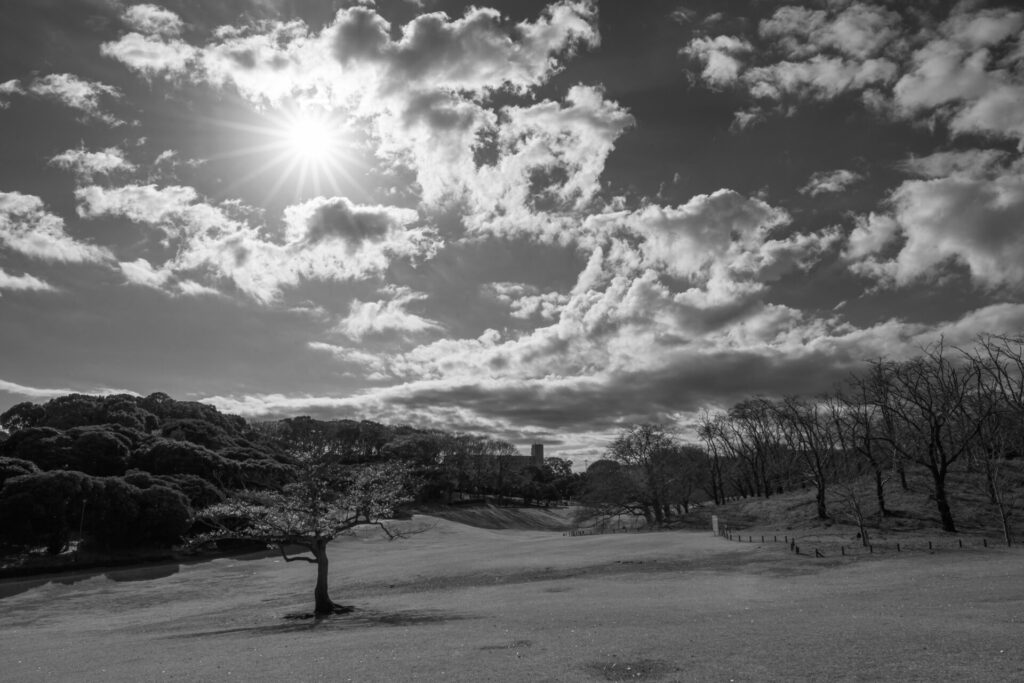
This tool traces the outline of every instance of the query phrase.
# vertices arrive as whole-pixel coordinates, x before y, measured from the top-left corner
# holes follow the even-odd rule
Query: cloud
[[[132,32],[121,37],[117,40],[103,43],[100,48],[101,54],[121,62],[131,69],[148,76],[163,74],[171,76],[180,76],[188,73],[193,62],[200,55],[197,50],[181,40],[158,35],[148,35]]]
[[[741,78],[755,97],[772,100],[779,100],[788,95],[817,100],[829,100],[851,90],[862,90],[870,86],[881,85],[894,81],[898,74],[898,67],[891,61],[884,59],[871,59],[861,62],[821,55],[816,55],[807,60],[799,62],[784,61],[766,66],[749,68]]]
[[[350,245],[354,249],[367,242],[382,242],[418,219],[418,215],[415,210],[381,206],[357,206],[345,197],[319,197],[286,208],[284,214],[288,242],[298,243],[302,242],[311,244],[329,240],[340,240]]]
[[[23,95],[27,92],[22,88],[19,80],[14,79],[1,83],[0,84],[0,110],[9,107],[9,99],[11,95]]]
[[[496,138],[496,153],[494,164],[483,164],[466,174],[469,210],[464,222],[472,233],[505,236],[528,236],[542,241],[567,243],[587,239],[579,222],[570,218],[568,212],[586,208],[600,192],[600,176],[619,136],[636,121],[616,102],[605,99],[600,89],[588,86],[573,86],[569,91],[564,104],[546,101],[531,106],[506,108]]]
[[[1024,12],[1006,7],[981,7],[979,3],[963,2],[908,13],[865,2],[837,2],[818,9],[787,4],[759,23],[756,37],[724,36],[693,38],[682,51],[704,65],[701,77],[711,88],[738,87],[780,113],[791,113],[794,100],[827,101],[849,93],[859,93],[864,105],[876,113],[925,124],[946,123],[956,134],[979,134],[1024,142],[1024,45],[1021,41]],[[738,112],[734,126],[741,128],[750,123],[750,106]]]
[[[78,241],[65,232],[63,219],[45,210],[42,200],[38,197],[17,192],[0,192],[0,243],[7,248],[30,257],[48,261],[81,263],[88,262],[102,263],[112,259],[112,254],[105,248]]]
[[[85,390],[68,388],[40,388],[28,386],[0,379],[0,391],[26,397],[32,399],[49,399],[74,394],[104,395],[117,394],[127,394],[138,396],[135,392],[122,389],[106,388],[94,388]]]
[[[108,113],[103,112],[100,106],[100,98],[103,96],[118,100],[122,95],[117,88],[98,82],[86,80],[68,72],[60,74],[51,74],[34,80],[27,90],[36,95],[58,101],[67,106],[82,112],[91,118],[102,121],[112,126],[124,125],[123,121]]]
[[[912,157],[905,160],[899,165],[902,170],[915,175],[927,178],[940,178],[953,175],[965,175],[969,177],[984,177],[1003,170],[1009,154],[1003,150],[989,149],[968,149],[938,152],[919,157]]]
[[[152,4],[139,4],[128,7],[124,12],[123,20],[130,28],[145,34],[154,34],[170,36],[175,36],[179,34],[183,26],[183,22],[179,16],[171,11]]]
[[[511,317],[527,320],[536,317],[550,321],[556,319],[561,311],[570,299],[570,295],[557,292],[546,292],[542,293],[534,286],[520,283],[502,282],[494,282],[487,286],[494,292],[497,300],[509,305]]]
[[[898,13],[878,6],[856,2],[839,11],[814,10],[797,6],[784,6],[777,10],[771,17],[760,22],[759,33],[762,37],[770,39],[783,50],[789,59],[807,58],[825,52],[831,52],[860,60],[865,60],[883,53],[890,44],[899,39],[902,33],[901,18]]]
[[[76,189],[79,216],[89,219],[115,214],[160,229],[175,245],[175,256],[161,264],[121,263],[122,272],[133,283],[156,287],[171,283],[169,272],[178,278],[177,291],[184,287],[195,293],[205,277],[214,285],[226,281],[263,304],[278,301],[284,288],[297,286],[303,280],[342,281],[381,275],[393,259],[431,258],[439,243],[430,229],[413,225],[418,219],[417,211],[395,207],[357,205],[342,197],[318,197],[284,209],[284,241],[277,241],[265,235],[261,227],[237,216],[247,212],[231,201],[215,205],[201,200],[194,188],[183,186],[130,185],[114,188],[92,186]]]
[[[865,257],[865,262],[854,262],[852,268],[856,271],[873,275],[884,283],[903,286],[922,279],[932,279],[946,272],[951,264],[965,269],[976,284],[985,289],[1007,288],[1017,292],[1024,284],[1024,237],[1019,228],[1024,222],[1024,168],[1018,163],[1014,168],[993,178],[956,174],[941,178],[905,181],[890,195],[891,215],[871,218],[854,231],[847,251],[850,258]],[[895,241],[902,241],[895,255],[888,259],[870,257]]]
[[[513,32],[505,25],[499,12],[489,8],[469,8],[463,17],[453,20],[443,12],[421,14],[402,28],[400,41],[391,41],[389,34],[390,25],[370,9],[358,7],[340,11],[333,28],[335,55],[343,64],[358,60],[379,64],[385,72],[385,92],[392,85],[405,87],[429,84],[431,89],[483,91],[505,85],[520,91],[544,82],[559,66],[554,54],[566,51],[570,53],[580,44],[596,45],[599,41],[595,25],[596,11],[590,3],[564,1],[551,4],[536,22],[520,22]]]
[[[54,291],[54,287],[46,282],[28,274],[18,275],[12,275],[0,268],[0,290],[4,289],[14,291]]]
[[[837,382],[863,367],[863,358],[885,356],[901,360],[942,335],[951,344],[967,344],[982,331],[1010,333],[1024,326],[1024,304],[998,304],[971,311],[962,316],[934,324],[912,323],[893,318],[862,329],[769,313],[766,318],[787,319],[788,332],[743,347],[738,339],[730,345],[714,340],[679,348],[663,348],[657,363],[627,371],[599,369],[572,376],[521,377],[497,374],[448,376],[417,379],[396,385],[370,388],[350,397],[272,394],[212,397],[206,400],[234,414],[270,417],[299,414],[360,416],[370,414],[381,420],[423,425],[444,424],[450,428],[483,431],[525,441],[527,435],[546,435],[546,439],[586,444],[566,453],[593,458],[611,431],[631,422],[657,420],[680,422],[704,407],[726,407],[752,395],[815,394],[831,390]],[[382,371],[375,358],[339,347],[317,344],[319,348],[351,366]]]
[[[405,309],[410,303],[425,300],[428,296],[402,287],[391,289],[392,299],[364,302],[357,299],[352,301],[348,316],[339,322],[334,331],[339,332],[355,340],[362,340],[369,336],[397,333],[404,336],[417,334],[440,329],[439,323],[409,312]]]
[[[50,160],[50,164],[73,171],[80,180],[89,182],[94,175],[108,175],[116,171],[132,171],[136,168],[134,164],[125,159],[124,154],[121,150],[115,147],[111,147],[95,152],[90,152],[83,147],[76,149],[69,149],[54,157]]]
[[[748,41],[732,36],[721,35],[714,38],[700,37],[693,39],[686,47],[682,48],[680,52],[695,58],[704,63],[704,69],[701,75],[707,83],[714,87],[720,87],[732,84],[736,81],[742,68],[742,63],[737,57],[751,52],[754,48]]]
[[[731,190],[722,189],[709,195],[697,195],[684,205],[669,207],[651,205],[628,216],[624,222],[635,232],[645,238],[640,248],[646,263],[656,266],[663,266],[670,275],[693,280],[705,279],[711,275],[714,268],[731,261],[742,252],[758,248],[764,244],[768,233],[773,229],[789,222],[790,218],[784,210],[775,208],[756,198],[747,198]]]
[[[166,186],[161,188],[153,184],[141,186],[132,184],[119,187],[109,188],[93,185],[76,189],[75,196],[78,201],[77,214],[84,218],[94,218],[104,215],[122,215],[136,222],[153,224],[163,227],[169,232],[174,230],[174,225],[192,224],[197,216],[192,215],[198,195],[194,188],[185,186]],[[217,216],[226,222],[226,218]]]
[[[814,173],[805,185],[798,191],[813,197],[825,193],[834,193],[841,192],[851,185],[863,179],[859,173],[845,169],[839,169],[832,171]]]
[[[633,120],[615,105],[605,102],[597,89],[580,86],[570,89],[567,106],[545,101],[531,107],[493,109],[486,96],[498,91],[522,94],[546,82],[578,48],[600,44],[593,3],[565,0],[551,4],[534,20],[511,24],[494,9],[471,8],[455,19],[441,12],[422,14],[400,27],[392,27],[373,7],[357,6],[343,9],[319,32],[300,21],[263,23],[246,27],[220,27],[205,45],[188,45],[176,39],[133,33],[103,45],[104,53],[150,76],[185,77],[193,81],[235,91],[253,103],[341,109],[365,122],[376,139],[378,156],[394,168],[409,168],[415,173],[422,199],[430,207],[470,197],[483,221],[499,208],[496,203],[512,203],[514,211],[532,217],[533,210],[518,197],[495,196],[520,176],[505,181],[505,173],[534,175],[536,184],[545,168],[553,171],[548,195],[560,202],[586,203],[597,189],[596,179],[617,135]],[[495,168],[479,169],[478,152],[500,137],[505,142],[507,163]],[[531,163],[526,155],[547,150],[547,158]],[[521,145],[515,142],[515,134],[530,138]],[[500,182],[500,190],[486,191],[495,180]]]

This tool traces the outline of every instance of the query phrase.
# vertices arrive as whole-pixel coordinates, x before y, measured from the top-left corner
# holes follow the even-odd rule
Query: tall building
[[[538,466],[542,466],[544,462],[544,445],[539,443],[531,445],[531,465]]]

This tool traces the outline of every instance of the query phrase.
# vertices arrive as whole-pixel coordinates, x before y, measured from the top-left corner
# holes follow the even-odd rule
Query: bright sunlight
[[[332,127],[331,122],[326,116],[319,116],[303,111],[284,120],[283,137],[288,153],[301,163],[320,164],[329,160],[336,152],[338,145],[337,131]]]
[[[352,172],[358,155],[351,128],[344,118],[326,111],[302,109],[291,109],[265,114],[261,124],[218,121],[219,125],[254,136],[254,144],[239,147],[218,156],[225,157],[254,157],[248,172],[235,178],[228,192],[259,176],[268,176],[273,179],[267,193],[271,198],[286,187],[294,188],[297,198],[330,193],[337,194],[350,193],[353,186],[358,186],[357,176]]]

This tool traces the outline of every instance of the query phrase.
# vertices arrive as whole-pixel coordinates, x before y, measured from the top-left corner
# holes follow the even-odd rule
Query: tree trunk
[[[874,469],[875,481],[876,497],[879,508],[879,513],[881,517],[886,517],[890,516],[890,513],[886,507],[885,501],[883,479],[882,473],[880,469],[876,468]]]
[[[817,489],[816,497],[817,517],[823,520],[828,519],[828,516],[826,504],[826,487],[822,484],[818,484]]]
[[[653,511],[654,519],[656,526],[661,527],[664,521],[662,506],[656,501],[652,507]]]
[[[901,464],[898,469],[900,480],[901,486],[904,491],[909,491],[909,486],[906,477],[906,472],[904,467]]]
[[[329,596],[328,589],[328,558],[326,550],[327,540],[318,539],[313,547],[313,552],[317,566],[317,578],[314,596],[315,600],[315,615],[334,614],[336,606]]]
[[[934,488],[935,499],[943,530],[949,532],[957,532],[948,501],[944,483],[944,474],[936,470],[933,470]]]

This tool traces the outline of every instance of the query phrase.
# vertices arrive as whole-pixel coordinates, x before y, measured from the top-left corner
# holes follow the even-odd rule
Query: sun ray
[[[356,151],[351,124],[338,114],[321,110],[296,108],[264,113],[262,123],[211,119],[210,124],[251,139],[252,143],[225,150],[220,150],[206,157],[210,161],[253,159],[255,163],[247,164],[245,172],[230,179],[218,194],[229,195],[265,176],[271,178],[269,191],[263,195],[269,200],[275,200],[286,187],[291,187],[297,200],[319,195],[326,191],[341,195],[354,189],[363,194],[365,190],[352,168],[356,163]]]

